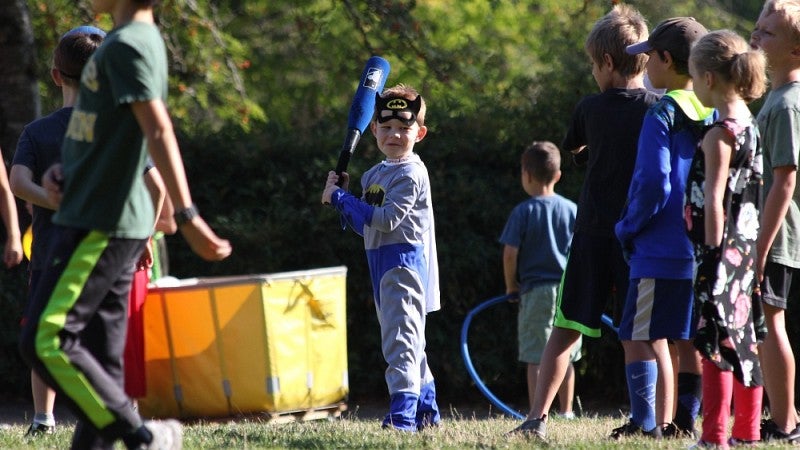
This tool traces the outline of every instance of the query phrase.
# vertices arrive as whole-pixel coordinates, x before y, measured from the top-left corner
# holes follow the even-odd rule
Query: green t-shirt
[[[778,167],[793,166],[797,169],[800,156],[800,83],[792,82],[779,87],[770,92],[757,117],[759,129],[762,139],[764,151],[764,170],[765,192],[769,192],[774,180],[773,168]],[[786,215],[768,256],[769,261],[795,268],[800,268],[800,181],[796,186]]]
[[[63,198],[59,209],[52,219],[56,224],[77,228],[103,231],[114,237],[136,239],[143,239],[151,235],[155,217],[151,200],[143,180],[147,153],[145,139],[131,108],[131,103],[158,99],[167,100],[167,62],[165,45],[156,26],[141,22],[131,22],[111,31],[86,65],[82,73],[79,98],[72,114],[62,149],[64,176]]]

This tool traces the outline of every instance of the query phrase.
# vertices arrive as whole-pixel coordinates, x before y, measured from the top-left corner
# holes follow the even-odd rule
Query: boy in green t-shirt
[[[167,84],[166,48],[153,18],[154,0],[107,0],[93,3],[96,13],[111,13],[115,25],[81,73],[80,93],[65,134],[61,165],[52,166],[43,176],[43,184],[53,204],[60,205],[52,221],[58,226],[37,291],[31,299],[28,316],[21,333],[20,348],[23,358],[68,404],[79,420],[72,440],[72,448],[111,448],[120,439],[129,448],[181,448],[181,426],[175,421],[142,421],[123,389],[122,355],[125,343],[128,294],[135,265],[155,224],[154,209],[142,177],[148,152],[163,180],[176,211],[175,221],[192,249],[206,260],[221,260],[231,253],[229,241],[219,238],[199,215],[192,201],[179,150],[166,106]]]

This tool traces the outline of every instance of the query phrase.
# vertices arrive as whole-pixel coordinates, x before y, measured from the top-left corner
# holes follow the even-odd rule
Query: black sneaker
[[[766,419],[761,421],[761,441],[767,442],[772,441],[780,441],[790,443],[800,442],[800,425],[796,426],[793,430],[788,433],[782,431],[772,419]]]
[[[29,437],[34,437],[40,435],[46,434],[50,434],[54,433],[55,425],[48,425],[36,422],[32,422],[25,434],[26,437],[31,436]]]
[[[644,430],[633,422],[630,419],[628,422],[620,427],[613,429],[609,437],[615,440],[625,437],[632,436],[647,436],[656,439],[660,439],[662,435],[660,427],[656,426],[653,430],[647,431]]]
[[[675,439],[679,439],[688,438],[694,440],[699,439],[699,435],[695,429],[687,429],[678,427],[675,423],[669,423],[662,431],[662,435],[664,438]]]
[[[540,439],[541,441],[546,441],[546,424],[545,420],[546,416],[542,416],[541,418],[531,419],[526,420],[519,426],[507,433],[508,434],[519,434]]]

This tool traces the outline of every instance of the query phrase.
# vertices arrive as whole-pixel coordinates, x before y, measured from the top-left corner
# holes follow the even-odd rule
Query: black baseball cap
[[[626,47],[626,53],[633,55],[648,52],[652,50],[665,50],[669,52],[675,60],[688,61],[692,44],[703,36],[708,33],[707,29],[692,17],[677,17],[664,20],[658,24],[655,29],[651,32],[647,40],[639,43],[630,45]]]

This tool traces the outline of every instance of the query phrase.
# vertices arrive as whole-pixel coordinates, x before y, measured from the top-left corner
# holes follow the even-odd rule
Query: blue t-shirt
[[[499,240],[503,244],[517,248],[519,252],[517,265],[518,277],[520,284],[520,292],[526,292],[538,283],[559,281],[566,265],[567,256],[572,238],[575,223],[577,207],[573,202],[557,194],[547,196],[538,196],[532,197],[518,204],[512,211]]]

